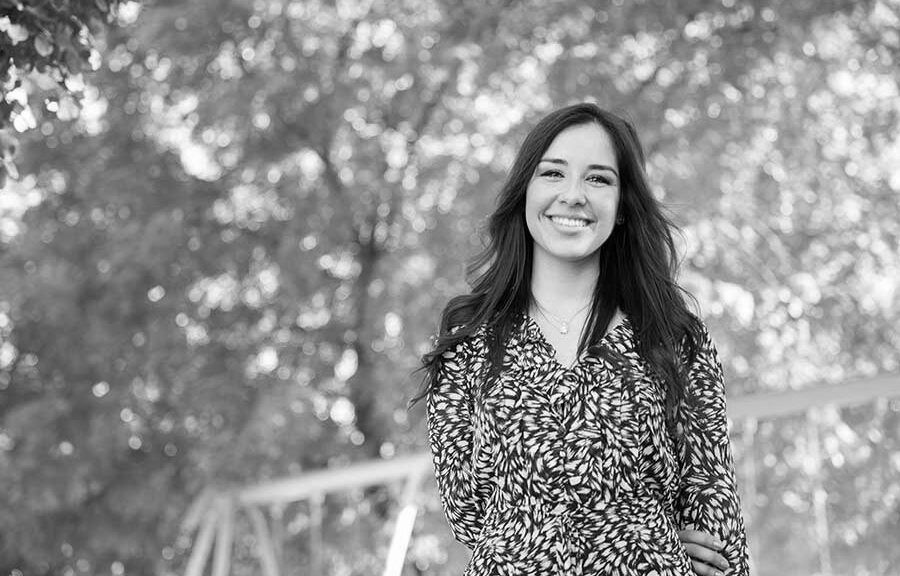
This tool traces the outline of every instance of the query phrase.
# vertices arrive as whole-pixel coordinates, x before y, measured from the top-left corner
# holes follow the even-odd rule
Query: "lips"
[[[549,215],[545,216],[552,222],[561,227],[573,229],[584,228],[593,223],[593,220],[580,216]]]

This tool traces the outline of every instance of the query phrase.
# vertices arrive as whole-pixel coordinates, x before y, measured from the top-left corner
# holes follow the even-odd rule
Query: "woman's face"
[[[559,133],[545,152],[527,188],[525,205],[526,223],[534,242],[535,259],[549,257],[576,263],[594,255],[611,234],[615,222],[620,193],[617,161],[611,141],[605,130],[596,123],[574,125]]]

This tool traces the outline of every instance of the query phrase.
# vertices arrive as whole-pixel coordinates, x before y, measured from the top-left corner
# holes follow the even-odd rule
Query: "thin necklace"
[[[532,297],[537,307],[538,311],[548,322],[559,330],[560,334],[567,334],[569,330],[569,325],[574,318],[591,305],[590,301],[584,306],[573,314],[568,320],[555,316],[544,308],[536,298],[532,294]]]

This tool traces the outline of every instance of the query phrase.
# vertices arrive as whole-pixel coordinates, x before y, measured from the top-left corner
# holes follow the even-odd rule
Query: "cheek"
[[[532,232],[532,227],[536,225],[540,216],[540,215],[545,208],[541,200],[540,191],[535,186],[531,185],[526,192],[525,209],[526,223],[529,229],[529,232]]]
[[[597,212],[604,215],[607,217],[612,217],[614,218],[618,210],[619,200],[619,195],[617,192],[613,192],[598,199],[598,202],[596,206]]]

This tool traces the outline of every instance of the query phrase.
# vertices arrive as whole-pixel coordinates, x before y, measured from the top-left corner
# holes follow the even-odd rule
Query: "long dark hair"
[[[471,293],[454,297],[444,309],[434,348],[423,356],[421,370],[425,371],[422,391],[409,402],[410,408],[436,386],[442,354],[473,335],[482,325],[486,325],[489,377],[500,371],[507,337],[529,307],[533,243],[524,218],[526,190],[541,158],[558,134],[571,126],[596,123],[608,133],[616,154],[620,185],[619,221],[599,251],[599,271],[590,315],[579,344],[578,353],[600,342],[618,306],[629,317],[637,339],[638,351],[664,388],[667,421],[671,425],[676,408],[685,397],[687,377],[679,358],[679,344],[685,341],[688,357],[695,355],[701,335],[698,318],[688,310],[685,300],[686,294],[676,283],[677,258],[672,235],[674,227],[651,192],[645,173],[645,156],[636,131],[629,121],[592,103],[581,103],[556,110],[542,119],[525,138],[499,196],[497,207],[488,221],[488,245],[467,267],[467,276],[471,278]]]

